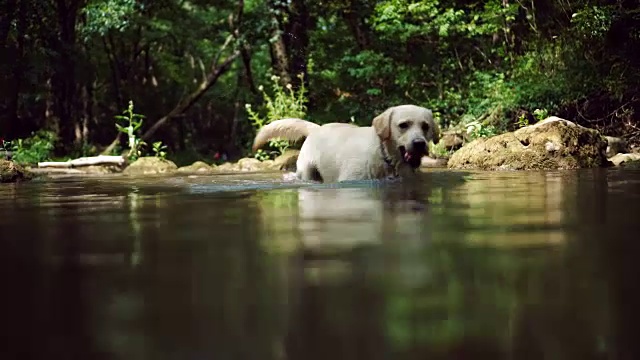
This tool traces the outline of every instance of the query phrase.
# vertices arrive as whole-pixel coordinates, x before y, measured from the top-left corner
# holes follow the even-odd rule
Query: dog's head
[[[428,142],[433,141],[434,145],[438,143],[440,135],[440,131],[438,126],[435,122],[431,110],[421,107],[413,105],[401,105],[389,108],[379,115],[375,117],[372,124],[381,140],[386,146],[391,156],[407,163],[413,168],[419,167],[423,156],[428,154]]]

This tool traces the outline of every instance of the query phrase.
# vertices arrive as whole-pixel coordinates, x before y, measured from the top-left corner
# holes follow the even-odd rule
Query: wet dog
[[[435,123],[431,110],[416,105],[401,105],[389,108],[373,119],[371,127],[361,127],[344,123],[330,123],[321,126],[298,118],[287,118],[272,122],[261,129],[254,140],[253,148],[254,152],[270,140],[276,138],[296,141],[306,137],[296,163],[296,177],[305,181],[320,181],[325,183],[358,180],[382,179],[388,177],[408,177],[420,166],[422,157],[428,154],[428,141],[438,142],[440,135],[439,126]]]

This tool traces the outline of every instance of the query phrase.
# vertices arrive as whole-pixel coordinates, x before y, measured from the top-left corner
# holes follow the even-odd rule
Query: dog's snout
[[[423,139],[414,139],[412,142],[412,147],[416,150],[426,150],[427,148],[427,144],[425,140]]]

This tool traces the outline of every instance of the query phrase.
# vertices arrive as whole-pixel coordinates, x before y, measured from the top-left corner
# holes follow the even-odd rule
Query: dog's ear
[[[434,145],[439,143],[440,137],[440,130],[438,125],[434,120],[433,133],[433,137],[432,141]]]
[[[434,145],[439,143],[440,137],[440,129],[438,124],[435,120],[431,111],[429,109],[428,120],[429,126],[431,127],[432,135],[432,139],[431,139]]]
[[[434,145],[438,143],[440,139],[441,133],[440,128],[437,122],[432,118],[433,124],[433,137],[432,141]]]
[[[373,119],[372,125],[376,131],[377,134],[383,142],[387,140],[391,137],[391,121],[393,109],[388,109]]]

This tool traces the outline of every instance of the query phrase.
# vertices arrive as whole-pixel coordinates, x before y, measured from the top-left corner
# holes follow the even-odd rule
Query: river
[[[640,171],[602,169],[558,172],[464,172],[428,169],[417,182],[353,182],[337,185],[306,184],[281,181],[282,174],[123,177],[62,177],[0,186],[0,249],[2,256],[3,359],[373,359],[637,359],[634,312],[640,302],[637,290],[640,240]]]

